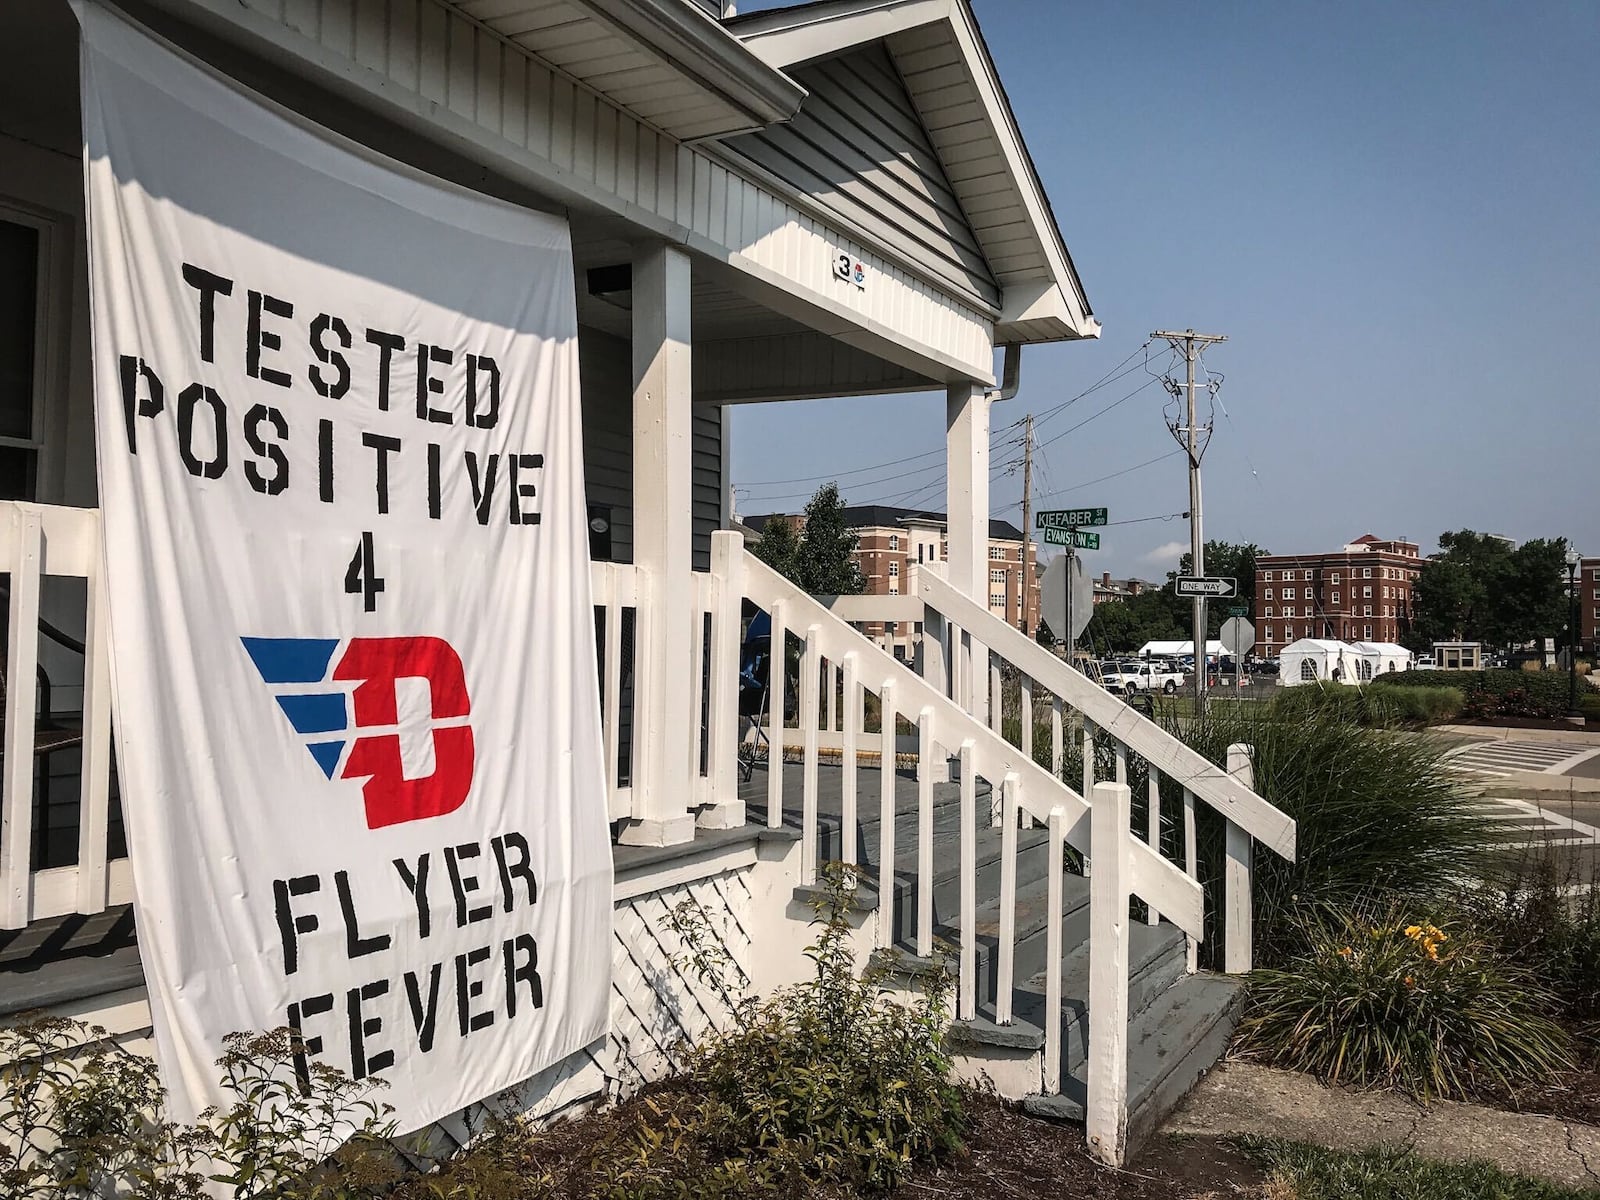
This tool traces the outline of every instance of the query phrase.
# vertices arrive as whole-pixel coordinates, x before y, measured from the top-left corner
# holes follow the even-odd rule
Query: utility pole
[[[1020,616],[1020,627],[1025,634],[1033,636],[1034,630],[1030,628],[1028,605],[1031,595],[1030,578],[1032,574],[1031,555],[1032,540],[1031,535],[1031,484],[1033,441],[1033,416],[1030,412],[1025,418],[1022,511],[1022,550]]]
[[[1150,336],[1166,340],[1177,353],[1183,354],[1186,364],[1186,422],[1181,431],[1184,435],[1180,442],[1186,451],[1189,464],[1191,543],[1191,572],[1196,577],[1204,575],[1204,549],[1200,466],[1205,446],[1199,440],[1200,429],[1196,417],[1196,388],[1195,369],[1199,356],[1208,345],[1227,341],[1227,336],[1198,334],[1192,329],[1181,332],[1159,330]],[[1193,638],[1197,711],[1203,709],[1207,678],[1206,599],[1197,596],[1193,602]]]

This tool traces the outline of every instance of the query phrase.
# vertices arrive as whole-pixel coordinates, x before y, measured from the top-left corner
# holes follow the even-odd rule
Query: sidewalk
[[[1255,1135],[1289,1139],[1347,1152],[1378,1146],[1407,1146],[1426,1158],[1449,1161],[1483,1158],[1510,1172],[1541,1177],[1571,1188],[1600,1188],[1600,1128],[1549,1116],[1508,1112],[1479,1105],[1439,1101],[1425,1107],[1391,1093],[1328,1087],[1307,1075],[1228,1061],[1211,1072],[1174,1113],[1164,1128],[1165,1133],[1201,1136]]]

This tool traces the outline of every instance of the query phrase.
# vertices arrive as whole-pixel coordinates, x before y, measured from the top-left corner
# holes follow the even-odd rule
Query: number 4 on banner
[[[344,586],[345,593],[362,595],[364,600],[364,610],[369,613],[375,611],[376,595],[385,590],[383,578],[376,573],[372,533],[368,531],[362,534],[361,539],[347,570]]]

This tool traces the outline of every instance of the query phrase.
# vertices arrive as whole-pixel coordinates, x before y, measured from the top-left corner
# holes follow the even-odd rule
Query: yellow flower
[[[1338,952],[1340,956],[1349,959],[1353,954],[1353,950],[1349,945],[1341,948]]]
[[[1409,989],[1414,988],[1415,985],[1413,976],[1408,974],[1404,979],[1404,985]]]
[[[1411,925],[1404,930],[1405,936],[1414,940],[1422,933],[1422,928],[1417,925]]]

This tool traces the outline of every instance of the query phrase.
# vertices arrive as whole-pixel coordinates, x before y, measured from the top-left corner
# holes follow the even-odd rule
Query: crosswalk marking
[[[1529,845],[1544,841],[1583,842],[1600,844],[1600,829],[1549,808],[1545,808],[1526,800],[1503,797],[1485,797],[1478,805],[1479,811],[1508,833],[1523,833],[1528,836],[1520,841]],[[1505,845],[1516,844],[1519,839],[1506,839]]]
[[[1559,743],[1507,741],[1486,741],[1472,743],[1451,752],[1448,757],[1452,766],[1462,771],[1489,777],[1503,777],[1518,772],[1533,772],[1559,774],[1600,753],[1600,747]]]

